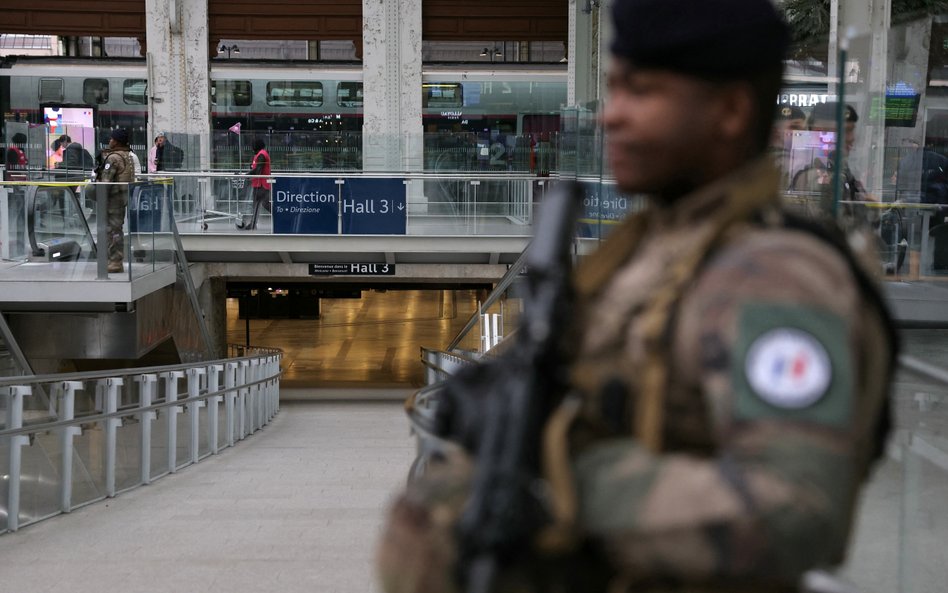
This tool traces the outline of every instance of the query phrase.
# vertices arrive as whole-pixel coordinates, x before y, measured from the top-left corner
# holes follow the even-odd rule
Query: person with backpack
[[[5,154],[5,161],[4,180],[10,180],[21,172],[26,172],[28,165],[28,160],[23,148],[27,142],[27,138],[25,134],[21,133],[17,133],[12,136],[10,144],[7,147]]]

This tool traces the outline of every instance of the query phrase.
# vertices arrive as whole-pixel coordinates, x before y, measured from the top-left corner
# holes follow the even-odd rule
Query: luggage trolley
[[[203,230],[208,230],[208,222],[225,221],[232,221],[239,222],[242,217],[240,213],[240,201],[249,201],[252,208],[252,195],[249,190],[250,186],[249,178],[245,176],[234,176],[232,177],[211,177],[201,178],[202,183],[206,183],[210,186],[200,193],[203,197],[202,204],[202,214],[199,220]]]

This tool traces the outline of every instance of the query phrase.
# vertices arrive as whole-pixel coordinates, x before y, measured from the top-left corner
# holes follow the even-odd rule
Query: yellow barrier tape
[[[55,182],[17,181],[0,181],[0,186],[25,186],[48,187],[69,187],[84,186],[93,183],[84,179],[83,181],[63,182]],[[146,182],[134,182],[131,184],[138,183],[155,183],[165,185],[173,185],[173,178],[159,178],[149,180]],[[98,182],[108,185],[117,185],[120,183]]]
[[[588,224],[593,224],[616,225],[621,224],[622,221],[612,220],[604,220],[588,218],[580,218],[577,222]]]
[[[87,185],[91,182],[87,181],[59,182],[46,182],[14,181],[5,181],[0,183],[0,185],[27,186],[48,187],[73,187]]]

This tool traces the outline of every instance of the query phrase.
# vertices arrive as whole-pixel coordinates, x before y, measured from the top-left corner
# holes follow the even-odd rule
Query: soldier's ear
[[[749,83],[740,82],[721,84],[715,93],[716,97],[718,119],[715,125],[722,140],[738,143],[745,141],[753,141],[757,111],[756,101],[753,89]]]

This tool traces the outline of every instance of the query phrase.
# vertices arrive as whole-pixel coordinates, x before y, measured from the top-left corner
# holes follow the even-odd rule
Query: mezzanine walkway
[[[369,593],[377,590],[371,563],[385,506],[404,481],[415,451],[398,393],[387,401],[355,403],[311,402],[283,403],[281,411],[268,427],[241,445],[146,487],[0,537],[0,589],[11,592],[42,593],[67,590],[72,593],[202,591],[308,593]]]

